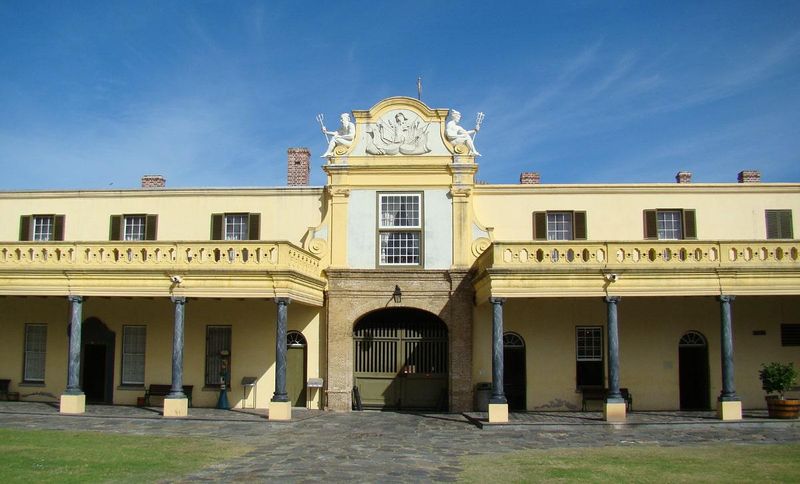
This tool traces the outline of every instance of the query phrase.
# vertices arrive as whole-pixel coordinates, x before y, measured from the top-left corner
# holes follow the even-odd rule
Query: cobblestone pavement
[[[511,415],[511,425],[478,427],[474,421],[486,417],[481,414],[460,415],[456,414],[375,412],[332,413],[294,409],[292,422],[278,423],[265,420],[265,412],[225,411],[210,409],[191,409],[189,419],[163,419],[158,408],[141,408],[118,406],[89,406],[83,416],[59,416],[56,404],[21,402],[0,402],[0,427],[42,429],[83,430],[145,435],[176,435],[244,442],[254,449],[241,457],[217,464],[191,475],[181,477],[180,481],[323,481],[385,482],[454,481],[461,469],[459,460],[462,456],[500,453],[526,449],[609,446],[674,446],[721,442],[769,444],[800,442],[800,422],[768,420],[761,411],[746,412],[743,422],[729,423],[716,420],[711,412],[634,412],[626,425],[606,424],[596,412],[535,412]]]

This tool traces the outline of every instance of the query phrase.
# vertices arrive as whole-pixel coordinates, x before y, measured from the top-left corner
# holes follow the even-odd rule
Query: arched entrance
[[[526,361],[524,340],[516,333],[509,332],[504,334],[503,339],[504,375],[504,392],[508,402],[509,410],[525,410],[526,404]]]
[[[113,400],[115,334],[100,320],[96,318],[88,318],[83,322],[81,330],[81,387],[86,396],[86,402],[111,404]]]
[[[369,408],[398,409],[425,409],[448,410],[448,330],[443,321],[436,316],[423,310],[408,308],[388,308],[370,313],[357,322],[354,329],[354,384],[358,388],[363,406]]]
[[[679,377],[680,409],[685,410],[706,410],[710,408],[710,402],[708,350],[707,340],[701,333],[694,331],[689,331],[682,336],[679,343]]]
[[[306,357],[307,343],[305,337],[299,331],[291,331],[287,333],[287,378],[286,383],[287,393],[293,407],[305,407],[307,402],[306,379]]]

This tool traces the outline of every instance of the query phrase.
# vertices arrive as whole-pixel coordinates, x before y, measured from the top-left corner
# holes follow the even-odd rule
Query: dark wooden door
[[[354,331],[354,379],[365,408],[402,409],[429,409],[446,410],[448,405],[448,351],[447,328],[439,318],[424,311],[406,308],[392,308],[369,314],[358,323]]]
[[[679,377],[680,409],[685,410],[706,410],[710,408],[709,369],[708,360],[708,348],[704,337],[693,331],[684,335],[679,346]]]
[[[88,402],[100,403],[105,401],[106,387],[106,346],[103,344],[86,344],[83,349],[84,353],[83,362],[83,381],[82,388]]]

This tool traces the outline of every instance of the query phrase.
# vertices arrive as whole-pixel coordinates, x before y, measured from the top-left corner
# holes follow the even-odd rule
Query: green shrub
[[[777,393],[781,399],[784,399],[785,392],[790,390],[795,384],[798,377],[798,371],[792,363],[785,364],[777,362],[772,362],[768,364],[763,364],[759,373],[759,377],[762,383],[762,388],[769,394]]]

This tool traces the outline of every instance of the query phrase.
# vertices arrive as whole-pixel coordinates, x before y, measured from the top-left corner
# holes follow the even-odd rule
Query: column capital
[[[291,304],[291,298],[287,297],[278,297],[274,298],[274,300],[277,305],[287,305]]]
[[[734,301],[736,297],[735,295],[721,295],[717,297],[717,300],[724,303],[729,303]]]
[[[85,298],[83,296],[77,295],[69,295],[68,298],[69,302],[74,303],[83,303]]]
[[[171,296],[171,301],[176,304],[185,305],[187,301],[187,298],[183,296]]]
[[[620,302],[622,298],[621,296],[605,296],[603,300],[607,303],[616,304]]]
[[[491,304],[497,304],[502,305],[506,302],[506,298],[498,297],[491,297],[490,296],[489,301]]]

